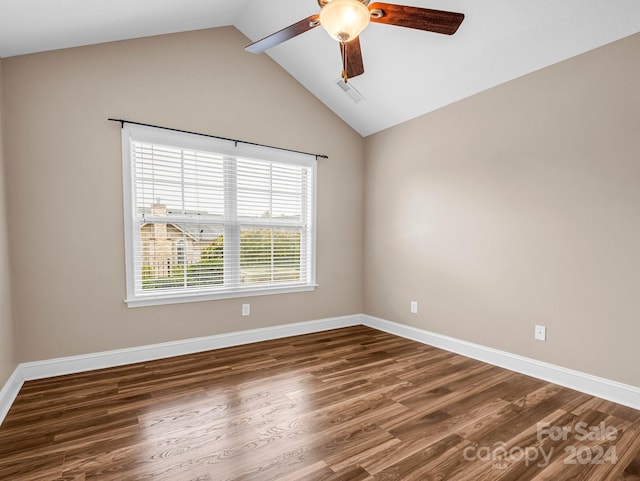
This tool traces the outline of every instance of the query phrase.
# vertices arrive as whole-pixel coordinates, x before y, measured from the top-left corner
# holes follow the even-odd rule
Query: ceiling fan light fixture
[[[360,0],[332,0],[324,5],[320,13],[320,23],[332,38],[342,43],[350,41],[357,37],[368,26],[370,19],[370,14],[368,9]]]

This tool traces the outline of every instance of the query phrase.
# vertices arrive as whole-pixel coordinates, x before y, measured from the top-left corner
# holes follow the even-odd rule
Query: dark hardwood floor
[[[0,481],[250,480],[311,481],[472,480],[640,480],[640,412],[562,387],[364,327],[356,327],[25,383],[0,430]]]

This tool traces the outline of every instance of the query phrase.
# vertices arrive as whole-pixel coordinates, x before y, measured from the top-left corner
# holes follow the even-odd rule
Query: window
[[[148,305],[312,290],[315,286],[315,182],[316,160],[314,156],[216,139],[198,135],[136,125],[125,124],[122,131],[124,182],[127,302],[130,307]]]

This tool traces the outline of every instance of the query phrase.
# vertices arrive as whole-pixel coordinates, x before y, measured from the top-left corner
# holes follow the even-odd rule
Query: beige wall
[[[11,301],[9,265],[8,240],[6,212],[6,196],[5,169],[3,133],[3,119],[4,111],[2,99],[3,86],[2,82],[3,60],[0,58],[0,388],[3,386],[16,367],[15,340],[15,328]]]
[[[495,88],[365,139],[365,313],[638,386],[638,344],[640,340],[640,84],[640,34],[623,40]],[[548,327],[548,342],[533,341],[534,324],[542,324]],[[411,300],[419,301],[419,315],[408,313]]]
[[[19,323],[16,349],[7,276],[6,223],[0,219],[0,386],[19,361],[44,359],[362,312],[639,386],[636,353],[640,330],[640,142],[640,97],[639,34],[514,81],[363,140],[271,60],[243,52],[247,40],[233,28],[221,28],[2,59],[0,118],[4,123],[4,157],[8,195],[14,309]],[[252,316],[240,317],[241,299],[132,309],[125,306],[120,137],[119,126],[105,119],[114,116],[328,154],[330,158],[319,162],[318,290],[312,293],[251,298]],[[549,327],[547,343],[533,341],[533,327],[537,322]],[[409,301],[418,300],[421,313],[409,315]]]
[[[234,28],[228,27],[14,57],[4,59],[5,101],[5,137],[8,171],[14,299],[17,316],[20,361],[31,361],[357,313],[362,311],[362,189],[364,140],[265,55],[256,56],[242,50],[249,41]],[[240,317],[242,299],[129,309],[124,305],[125,290],[120,125],[106,120],[111,116],[330,155],[328,160],[319,160],[318,225],[318,288],[316,292],[251,298],[251,317]]]

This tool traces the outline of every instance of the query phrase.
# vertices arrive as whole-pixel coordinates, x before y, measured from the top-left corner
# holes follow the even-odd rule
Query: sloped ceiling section
[[[321,28],[317,28],[272,49],[266,53],[360,134],[366,136],[441,107],[494,86],[640,31],[640,0],[486,0],[482,2],[463,0],[392,0],[388,2],[464,13],[466,17],[457,33],[449,36],[373,23],[360,35],[366,74],[349,81],[365,98],[356,104],[336,83],[340,78],[341,63],[338,45]],[[227,25],[233,25],[254,41],[319,11],[317,0],[138,0],[134,2],[127,0],[0,0],[0,56],[4,57],[39,51],[166,33]]]

